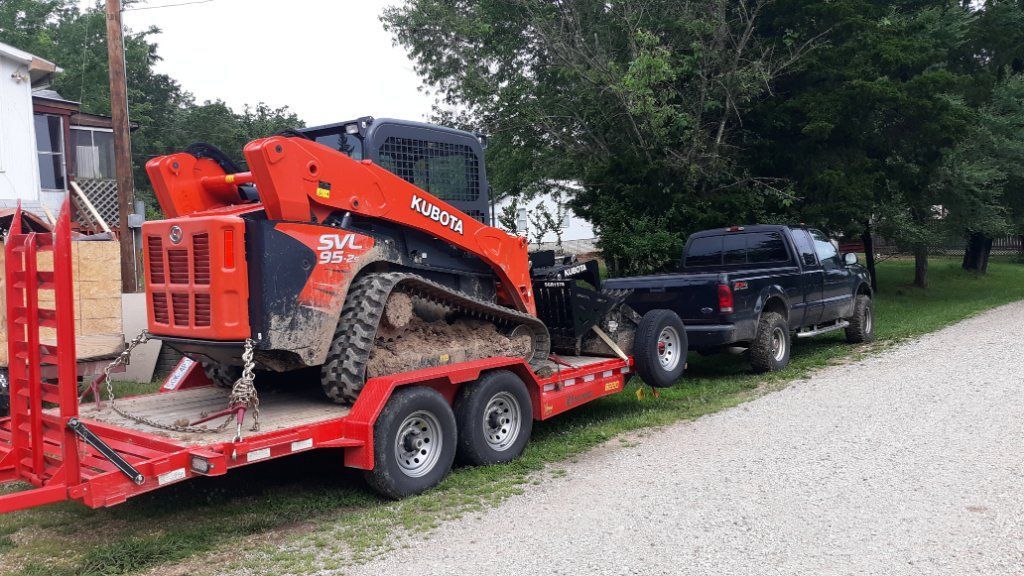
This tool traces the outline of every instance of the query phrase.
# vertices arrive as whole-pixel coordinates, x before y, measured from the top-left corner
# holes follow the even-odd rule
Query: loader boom
[[[356,160],[328,147],[301,137],[274,136],[250,142],[243,151],[251,172],[227,174],[214,162],[184,154],[174,154],[150,160],[147,168],[160,202],[171,217],[238,203],[237,185],[254,183],[269,220],[323,223],[333,212],[342,211],[395,223],[431,235],[478,257],[493,270],[499,282],[498,298],[501,303],[531,315],[536,315],[536,306],[530,278],[526,239],[513,236],[476,220],[447,203],[368,160]]]

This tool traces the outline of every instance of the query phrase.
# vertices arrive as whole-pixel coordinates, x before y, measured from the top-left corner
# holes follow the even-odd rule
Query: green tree
[[[417,63],[418,72],[440,93],[443,106],[460,108],[467,123],[492,135],[488,153],[492,186],[501,194],[523,194],[552,181],[574,181],[582,187],[569,201],[575,213],[591,221],[601,232],[601,245],[618,272],[652,270],[678,258],[677,249],[688,232],[706,225],[770,215],[773,203],[789,193],[777,180],[758,178],[738,163],[745,112],[813,42],[762,38],[756,32],[769,0],[652,2],[636,0],[550,2],[546,0],[411,0],[386,12],[382,20]],[[636,252],[637,246],[618,237],[653,228],[657,222],[669,240],[650,247],[655,252]]]

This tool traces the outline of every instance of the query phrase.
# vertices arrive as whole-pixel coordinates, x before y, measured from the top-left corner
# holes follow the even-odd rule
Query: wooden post
[[[135,254],[133,236],[128,224],[128,218],[134,203],[134,188],[127,97],[126,76],[120,0],[106,0],[106,16],[111,112],[112,118],[119,205],[119,233],[121,268],[122,292],[133,293],[138,291],[134,264]]]

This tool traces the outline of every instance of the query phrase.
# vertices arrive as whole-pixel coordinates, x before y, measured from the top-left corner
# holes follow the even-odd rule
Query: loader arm
[[[536,316],[536,306],[530,278],[526,239],[512,236],[501,230],[484,224],[447,203],[368,160],[359,161],[308,139],[297,137],[275,136],[250,142],[244,150],[250,173],[226,174],[215,163],[186,154],[175,154],[150,160],[147,167],[162,206],[180,206],[182,214],[231,202],[224,199],[237,196],[236,185],[255,183],[268,219],[303,222],[322,222],[333,212],[341,210],[402,225],[429,234],[478,257],[494,270],[499,282],[498,298],[500,303]]]

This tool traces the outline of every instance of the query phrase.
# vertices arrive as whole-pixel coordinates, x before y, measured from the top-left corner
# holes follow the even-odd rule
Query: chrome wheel
[[[873,315],[871,307],[867,306],[864,310],[864,317],[863,321],[864,331],[865,334],[872,334],[873,328]]]
[[[410,414],[402,423],[399,428],[394,447],[396,459],[403,473],[410,477],[421,477],[430,472],[436,465],[441,452],[443,441],[441,424],[434,414],[421,410]]]
[[[787,343],[785,330],[780,327],[775,327],[772,332],[771,343],[773,357],[777,362],[781,362],[785,358]]]
[[[680,349],[680,344],[681,340],[678,332],[674,327],[668,326],[662,329],[658,339],[658,360],[663,370],[668,371],[674,370],[679,363],[681,357],[686,352]]]
[[[486,443],[496,451],[504,451],[515,443],[521,430],[522,412],[518,401],[511,393],[502,391],[494,395],[486,405],[483,416],[483,429]]]

